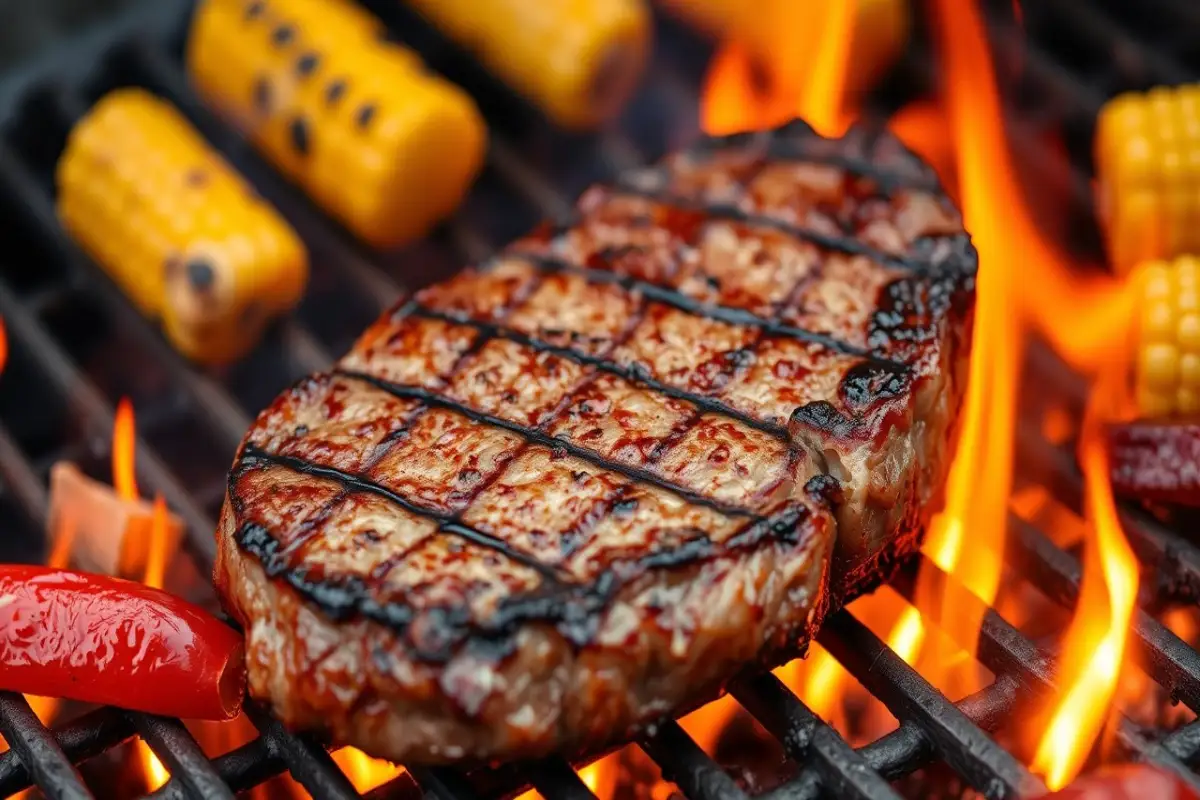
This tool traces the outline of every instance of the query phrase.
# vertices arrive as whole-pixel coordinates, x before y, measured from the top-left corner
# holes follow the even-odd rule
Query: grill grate
[[[207,111],[188,86],[177,57],[187,1],[146,2],[132,15],[70,44],[71,59],[46,59],[0,87],[0,201],[8,212],[0,227],[14,243],[0,266],[0,310],[14,346],[7,379],[22,388],[0,402],[0,470],[7,497],[29,520],[29,537],[41,536],[46,514],[45,470],[59,458],[103,458],[116,395],[131,394],[140,414],[139,479],[163,497],[188,525],[187,546],[202,573],[213,563],[211,536],[230,456],[255,412],[290,380],[328,365],[376,315],[406,293],[486,254],[542,217],[566,218],[572,197],[587,184],[685,142],[695,134],[696,86],[706,50],[665,20],[648,84],[617,130],[600,137],[569,137],[546,129],[533,115],[508,115],[488,153],[488,169],[460,214],[431,239],[379,259],[355,245]],[[52,166],[66,132],[91,99],[116,84],[143,84],[174,102],[305,234],[313,262],[312,294],[323,307],[309,301],[244,364],[221,374],[198,372],[185,363],[62,233],[52,208]],[[818,639],[901,723],[895,731],[855,750],[771,674],[742,678],[730,688],[734,697],[779,743],[800,769],[790,781],[767,793],[773,798],[897,798],[890,781],[941,760],[988,798],[1037,794],[1042,784],[989,733],[1004,723],[1024,697],[1052,692],[1054,658],[991,610],[985,616],[978,658],[997,676],[991,685],[953,705],[847,611],[828,619]],[[1012,96],[1022,121],[1013,127],[1032,163],[1047,159],[1042,132],[1062,129],[1074,164],[1075,240],[1095,244],[1087,179],[1091,126],[1100,103],[1115,91],[1200,75],[1194,32],[1200,16],[1185,0],[1154,0],[1156,14],[1133,14],[1121,0],[1050,0],[1028,7],[1025,24],[1033,41],[1053,31],[1055,48],[1034,44],[1017,54],[1011,24],[994,27],[1000,57],[1019,55],[1024,70]],[[259,707],[246,708],[259,737],[211,761],[180,721],[101,708],[47,731],[21,696],[0,692],[0,731],[13,748],[0,755],[0,795],[35,786],[52,799],[92,797],[73,766],[138,736],[150,746],[173,776],[154,796],[164,798],[229,797],[287,771],[316,798],[355,798],[358,794],[318,741],[290,733]],[[564,760],[464,775],[445,769],[414,769],[369,794],[373,797],[467,798],[509,794],[531,783],[549,800],[582,800],[593,795]],[[1200,550],[1144,513],[1124,509],[1125,529],[1139,558],[1160,577],[1150,604],[1200,595]],[[636,742],[688,798],[730,800],[747,794],[673,721]],[[1145,610],[1135,618],[1131,648],[1150,676],[1191,709],[1200,709],[1200,655]],[[1036,529],[1014,517],[1007,560],[1058,604],[1070,608],[1079,593],[1080,563]],[[1200,791],[1200,720],[1165,734],[1119,718],[1116,741],[1133,756],[1171,769]],[[491,116],[519,105],[451,47],[404,17],[394,2],[376,9],[418,46],[433,66],[478,92]],[[1049,465],[1056,497],[1077,508],[1083,488],[1071,454],[1026,425],[1017,444],[1021,465]],[[1029,368],[1079,404],[1083,390],[1049,356],[1038,354]],[[918,47],[899,71],[914,86],[928,85],[932,64]],[[912,582],[901,579],[896,588],[911,597]]]

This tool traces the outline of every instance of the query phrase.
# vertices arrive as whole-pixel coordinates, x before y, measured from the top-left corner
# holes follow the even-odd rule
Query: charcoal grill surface
[[[103,476],[115,398],[128,394],[139,412],[138,477],[146,491],[160,493],[188,525],[188,564],[207,575],[213,558],[212,534],[232,453],[252,416],[287,383],[332,361],[379,312],[401,296],[487,254],[543,217],[562,217],[585,186],[686,143],[695,136],[698,87],[708,48],[674,24],[660,19],[657,52],[645,85],[617,126],[599,136],[557,133],[454,48],[385,1],[368,3],[434,67],[471,89],[494,124],[487,170],[458,215],[427,240],[381,258],[366,252],[266,165],[244,141],[206,110],[185,79],[178,56],[189,3],[184,0],[143,0],[132,12],[18,71],[0,86],[0,311],[13,348],[0,397],[0,512],[15,534],[5,537],[6,559],[35,559],[45,523],[47,470],[56,460],[71,458]],[[176,354],[60,230],[53,210],[52,169],[70,125],[104,91],[127,83],[145,86],[173,101],[305,234],[314,266],[308,301],[245,362],[222,372],[198,372]],[[730,692],[779,743],[796,766],[794,778],[766,793],[771,798],[896,798],[891,782],[933,762],[944,762],[968,784],[993,799],[1038,793],[1044,787],[991,735],[1028,697],[1045,697],[1054,690],[1053,657],[990,610],[984,619],[979,658],[997,679],[960,703],[951,703],[849,613],[828,620],[818,640],[901,721],[897,730],[855,750],[770,673],[736,681]],[[1200,12],[1186,0],[1147,0],[1141,13],[1122,0],[1044,0],[1025,5],[1029,46],[1019,46],[1008,2],[999,2],[992,32],[1001,66],[1023,68],[1009,96],[1020,117],[1011,129],[1028,161],[1047,160],[1045,132],[1063,133],[1072,161],[1072,241],[1085,249],[1096,244],[1087,185],[1092,124],[1100,103],[1117,91],[1200,76]],[[260,707],[247,707],[259,738],[211,761],[180,721],[102,707],[48,731],[18,694],[0,693],[0,731],[12,748],[0,756],[0,795],[36,785],[48,798],[92,797],[74,767],[138,735],[154,750],[173,776],[156,797],[228,798],[286,771],[318,799],[358,796],[319,741],[290,733]],[[413,769],[370,796],[460,798],[508,795],[531,784],[550,800],[593,795],[564,760],[463,774],[447,769]],[[1200,593],[1200,549],[1145,515],[1126,508],[1126,531],[1141,560],[1158,578],[1145,599],[1147,608]],[[700,749],[678,724],[668,721],[636,742],[687,797],[708,800],[743,798],[750,793]],[[1153,679],[1192,710],[1200,710],[1200,656],[1146,610],[1134,618],[1132,652]],[[1006,560],[1067,609],[1079,595],[1080,563],[1037,530],[1014,517]],[[1200,790],[1200,721],[1167,733],[1119,719],[1116,740],[1131,757],[1160,764]],[[1083,489],[1071,453],[1027,425],[1020,432],[1018,467],[1049,468],[1058,498],[1078,509]],[[918,42],[879,99],[892,108],[930,85],[935,65]],[[1028,367],[1080,404],[1083,388],[1042,352]]]

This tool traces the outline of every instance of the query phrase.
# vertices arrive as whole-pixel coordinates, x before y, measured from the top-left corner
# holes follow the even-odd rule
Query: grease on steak
[[[258,417],[234,466],[220,528],[216,580],[228,606],[246,627],[250,688],[291,726],[319,730],[380,756],[412,764],[507,759],[599,746],[715,690],[746,664],[775,661],[803,646],[823,612],[879,579],[882,566],[914,550],[945,473],[967,350],[975,259],[959,217],[924,166],[889,135],[855,127],[843,139],[822,139],[799,122],[774,132],[716,139],[583,194],[574,224],[528,235],[494,260],[428,289],[375,322],[332,372],[299,381]]]

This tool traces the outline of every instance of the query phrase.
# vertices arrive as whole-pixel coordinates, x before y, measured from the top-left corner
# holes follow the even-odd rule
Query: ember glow
[[[365,793],[389,781],[405,772],[405,768],[387,761],[371,757],[356,748],[347,746],[342,748],[333,754],[333,759],[342,770],[358,792]]]
[[[709,65],[701,100],[701,127],[707,134],[716,135],[764,129],[782,124],[798,116],[806,120],[819,132],[826,135],[840,133],[849,122],[842,107],[856,14],[856,1],[817,3],[817,20],[812,19],[814,7],[799,3],[774,3],[769,9],[777,18],[771,23],[789,34],[773,56],[773,63],[762,65],[752,63],[749,51],[741,42],[729,41],[723,43]],[[804,55],[813,52],[811,60]]]
[[[602,758],[585,767],[578,772],[580,778],[592,793],[600,800],[610,800],[615,794],[621,767],[621,753],[618,751]]]

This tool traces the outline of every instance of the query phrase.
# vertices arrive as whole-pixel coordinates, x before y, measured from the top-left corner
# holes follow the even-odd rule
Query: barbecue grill
[[[553,129],[463,54],[390,2],[371,3],[400,39],[418,49],[430,65],[470,89],[493,124],[487,170],[460,212],[432,237],[385,258],[369,254],[266,165],[239,136],[206,110],[187,82],[180,61],[187,0],[144,0],[118,19],[62,46],[0,84],[0,242],[0,313],[10,337],[11,355],[0,402],[0,506],[9,531],[0,549],[3,560],[34,560],[41,551],[47,511],[46,474],[61,458],[94,465],[105,457],[116,397],[130,395],[139,411],[138,470],[142,485],[160,494],[188,526],[186,561],[202,576],[211,572],[214,527],[231,455],[254,414],[286,383],[329,364],[392,301],[490,252],[545,217],[563,218],[578,191],[624,167],[646,162],[698,135],[696,108],[709,46],[671,20],[658,19],[655,57],[641,90],[616,126],[600,135],[569,135]],[[244,362],[218,374],[198,371],[178,356],[60,229],[53,210],[52,169],[70,125],[107,88],[138,84],[168,97],[295,225],[309,242],[313,272],[308,300]],[[846,610],[826,621],[818,640],[898,719],[898,729],[855,749],[770,673],[737,680],[731,694],[779,744],[794,768],[786,781],[765,793],[773,798],[896,798],[893,781],[939,762],[984,796],[1003,799],[1040,793],[1045,787],[992,735],[1028,697],[1045,697],[1055,689],[1055,654],[989,610],[984,618],[978,657],[995,681],[955,705]],[[1040,0],[1015,18],[1010,1],[987,4],[993,45],[1013,116],[1009,131],[1025,167],[1038,171],[1055,162],[1046,133],[1062,134],[1071,160],[1062,216],[1070,246],[1099,257],[1089,181],[1092,125],[1101,103],[1117,91],[1200,78],[1200,9],[1185,0],[1148,0],[1137,8],[1120,0]],[[286,772],[318,799],[359,796],[319,741],[289,732],[260,708],[246,707],[259,737],[212,760],[180,721],[108,708],[95,709],[50,731],[19,694],[0,693],[0,731],[12,748],[0,756],[0,795],[34,786],[51,799],[93,796],[72,767],[141,736],[173,776],[154,796],[166,798],[227,798]],[[1200,547],[1140,508],[1122,508],[1123,527],[1148,576],[1130,635],[1133,656],[1172,699],[1200,711],[1200,655],[1159,621],[1163,604],[1200,597]],[[548,800],[594,797],[564,759],[471,772],[414,767],[369,796],[460,798],[510,795],[532,785]],[[731,800],[756,795],[756,788],[721,769],[676,722],[664,722],[636,742],[685,796],[699,800]],[[1079,593],[1081,569],[1077,554],[1058,548],[1045,533],[1013,516],[1006,560],[1053,602],[1070,609]],[[1200,720],[1167,732],[1119,717],[1114,740],[1126,757],[1158,765],[1200,790]],[[1083,485],[1069,446],[1046,439],[1031,415],[1022,414],[1016,471],[1036,475],[1067,507],[1080,507]],[[931,89],[938,72],[921,34],[872,101],[884,113]],[[1045,350],[1034,347],[1025,369],[1072,407],[1082,406],[1083,386]],[[214,602],[205,580],[196,580],[199,601]],[[911,571],[894,588],[911,597]]]

